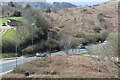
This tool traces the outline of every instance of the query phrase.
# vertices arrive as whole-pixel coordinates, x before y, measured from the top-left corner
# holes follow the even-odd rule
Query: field
[[[11,39],[13,39],[14,41],[15,37],[15,30],[13,29],[8,29],[6,33],[4,34],[3,34],[2,38]]]
[[[33,61],[28,62],[24,64],[19,67],[18,67],[10,73],[9,73],[5,75],[3,75],[3,78],[109,78],[118,77],[118,69],[113,63],[109,61],[99,60],[95,58],[87,57],[80,55],[75,55],[67,56],[61,55],[58,55],[49,57],[45,58],[41,58]],[[24,75],[24,74],[27,70],[30,74],[31,75],[27,77],[25,76]]]
[[[11,39],[15,39],[15,30],[13,29],[8,29],[6,33],[3,35],[2,34],[2,38]],[[4,23],[7,24],[7,19],[11,19],[23,21],[23,18],[21,17],[3,17],[5,18],[0,18],[0,22],[1,20],[0,24]],[[1,31],[1,30],[0,29],[0,31]]]

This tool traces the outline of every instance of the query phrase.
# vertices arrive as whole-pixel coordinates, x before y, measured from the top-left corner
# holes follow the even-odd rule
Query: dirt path
[[[1,36],[8,30],[3,30],[1,34],[0,35]]]
[[[10,26],[0,26],[0,29],[3,31],[0,32],[0,36],[2,36],[8,29],[12,29],[11,28]]]

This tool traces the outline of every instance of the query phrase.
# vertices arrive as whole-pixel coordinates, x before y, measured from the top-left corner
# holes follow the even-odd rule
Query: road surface
[[[1,61],[0,62],[0,75],[11,71],[12,70],[16,67],[16,59],[15,58],[12,60],[7,60],[3,61],[5,60]],[[17,66],[19,66],[24,63],[38,58],[39,57],[28,57],[30,58],[25,58],[17,59]],[[75,54],[77,52],[83,52],[87,50],[84,49],[72,49],[70,50],[71,54]],[[62,51],[54,53],[51,53],[51,56],[56,55],[66,55],[66,53]],[[49,53],[48,56],[50,56]]]
[[[0,75],[8,72],[12,70],[16,67],[16,59],[12,59],[14,60],[9,60],[3,61],[0,63],[0,67],[1,71],[0,69]],[[28,58],[17,59],[17,66],[19,66],[24,63],[35,59],[38,57],[30,57]]]

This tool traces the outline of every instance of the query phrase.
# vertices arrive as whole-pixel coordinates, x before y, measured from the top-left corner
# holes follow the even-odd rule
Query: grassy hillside
[[[103,30],[101,31],[108,30],[113,32],[117,31],[118,17],[117,18],[118,14],[117,16],[118,10],[118,2],[114,1],[112,1],[102,4],[93,6],[79,7],[73,8],[69,8],[57,11],[57,12],[48,13],[44,13],[45,18],[46,16],[46,20],[48,20],[54,27],[58,27],[61,28],[61,26],[65,26],[64,24],[68,22],[69,21],[73,21],[75,25],[75,28],[80,28],[76,31],[78,32],[89,33],[94,33],[93,28],[95,27],[99,27]]]
[[[18,67],[11,72],[7,74],[3,75],[3,78],[72,78],[70,77],[75,78],[113,78],[118,77],[118,73],[117,71],[118,71],[117,67],[112,63],[108,61],[100,60],[99,60],[95,58],[87,57],[79,55],[66,56],[64,55],[55,55],[57,56],[46,57],[48,58],[43,58],[31,61],[26,63],[19,67]],[[30,76],[24,76],[24,74],[27,70],[30,74]],[[113,68],[113,66],[116,67],[116,68]]]
[[[2,38],[5,38],[14,40],[15,38],[15,30],[13,29],[9,29],[9,31],[8,29],[6,33],[2,35]]]

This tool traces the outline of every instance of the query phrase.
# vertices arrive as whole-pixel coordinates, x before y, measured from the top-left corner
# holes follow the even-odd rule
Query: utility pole
[[[16,43],[16,68],[17,66],[17,56],[18,58],[17,49],[17,40]],[[16,39],[17,37],[17,31],[15,31],[16,33]]]

